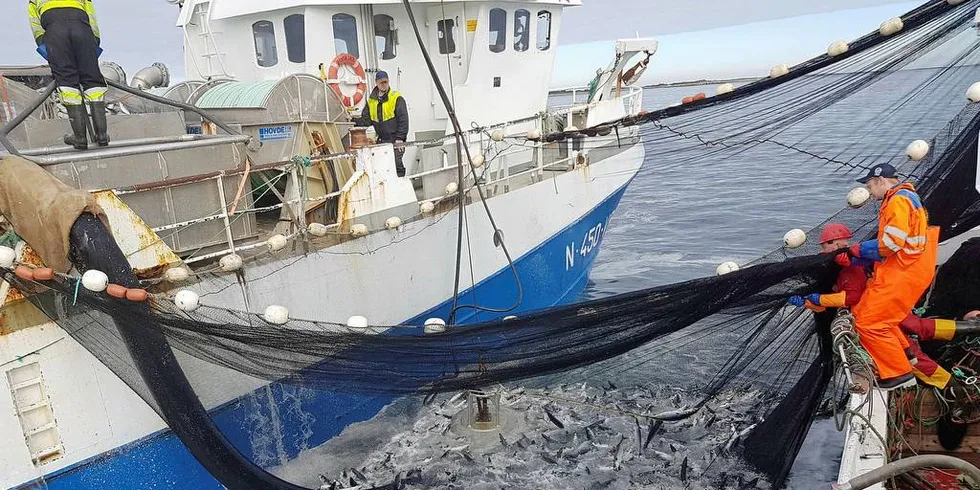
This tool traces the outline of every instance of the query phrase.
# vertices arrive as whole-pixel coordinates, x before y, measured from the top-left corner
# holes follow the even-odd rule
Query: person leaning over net
[[[909,311],[899,325],[902,344],[909,346],[903,349],[906,357],[913,366],[912,371],[915,377],[925,384],[944,390],[952,379],[951,374],[923,351],[916,340],[910,337],[914,335],[918,340],[951,340],[954,336],[980,331],[980,324],[962,324],[953,320],[920,318]],[[847,253],[839,253],[834,259],[842,268],[838,276],[832,293],[790,297],[788,302],[796,306],[805,307],[816,312],[821,312],[828,308],[853,308],[858,304],[868,286],[869,273],[875,262],[869,259],[853,258]],[[824,227],[820,239],[821,253],[836,253],[851,247],[850,240],[854,236],[848,227],[840,223],[830,223]],[[972,312],[963,319],[969,320],[980,312]]]

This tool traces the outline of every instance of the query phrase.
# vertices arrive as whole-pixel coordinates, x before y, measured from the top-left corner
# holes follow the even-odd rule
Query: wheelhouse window
[[[287,49],[287,56],[289,61],[295,63],[304,63],[306,59],[305,30],[305,18],[303,14],[294,14],[286,17],[283,22]]]
[[[505,10],[498,8],[490,9],[489,16],[489,48],[491,52],[498,53],[503,52],[506,46],[507,14]]]
[[[261,67],[271,67],[276,65],[278,61],[275,32],[273,23],[269,21],[258,21],[252,25],[257,64]]]
[[[351,15],[343,13],[333,14],[332,21],[335,44],[335,50],[337,54],[344,53],[348,53],[352,55],[356,58],[360,58],[359,53],[356,19]]]
[[[551,43],[551,27],[552,15],[550,11],[539,11],[537,15],[537,36],[536,45],[538,50],[542,51],[549,50]]]
[[[383,14],[377,14],[373,18],[376,43],[379,58],[383,60],[389,60],[393,59],[397,56],[396,47],[397,41],[394,20],[391,16]]]
[[[456,38],[457,27],[453,19],[445,19],[437,21],[437,29],[439,49],[439,54],[450,54],[455,53],[456,49],[455,36]]]
[[[523,9],[519,9],[515,11],[514,24],[514,50],[520,52],[527,51],[529,47],[530,37],[530,12]]]

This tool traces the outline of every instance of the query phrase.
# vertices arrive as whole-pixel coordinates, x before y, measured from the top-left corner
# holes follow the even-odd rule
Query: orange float
[[[703,93],[698,93],[693,96],[693,101],[695,101],[702,100],[706,98],[706,94],[702,92]]]
[[[55,274],[53,269],[49,268],[38,268],[33,271],[34,280],[41,281],[46,281],[54,279]]]
[[[19,278],[26,281],[34,281],[34,270],[26,266],[20,265],[15,268],[15,275]]]
[[[135,302],[142,302],[147,300],[148,294],[146,290],[137,288],[127,289],[125,293],[126,299]]]
[[[328,71],[328,79],[332,81],[328,84],[332,90],[341,100],[346,107],[354,107],[364,100],[366,92],[367,86],[365,82],[366,78],[366,73],[356,57],[348,53],[343,53],[338,55],[331,61]],[[356,86],[356,92],[351,96],[345,95],[341,89],[338,77],[341,66],[349,67],[360,78],[360,82]]]
[[[694,101],[694,100],[693,96],[687,96],[682,99],[682,104],[688,104]]]
[[[109,284],[106,290],[106,293],[115,298],[120,299],[125,299],[127,296],[127,288],[123,286],[116,284]]]

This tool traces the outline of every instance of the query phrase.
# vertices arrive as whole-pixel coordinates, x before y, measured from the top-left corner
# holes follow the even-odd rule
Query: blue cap
[[[877,177],[894,178],[898,176],[897,170],[891,165],[887,163],[882,163],[871,168],[866,176],[856,181],[860,183],[865,184],[873,178]]]
[[[387,73],[387,72],[380,70],[379,70],[376,75],[376,81],[377,81],[390,78],[389,77]]]

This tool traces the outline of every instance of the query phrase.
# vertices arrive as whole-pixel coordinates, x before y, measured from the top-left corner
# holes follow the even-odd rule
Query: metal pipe
[[[212,122],[224,131],[232,135],[238,135],[243,134],[239,131],[235,130],[213,115],[209,112],[192,105],[158,96],[112,81],[107,80],[108,85],[133,95],[166,105],[179,108],[193,112],[205,119]]]
[[[140,138],[117,141],[112,141],[112,148],[118,148],[157,144],[187,142],[201,140],[208,138],[209,136],[189,134],[183,135]],[[26,149],[21,152],[24,156],[40,156],[74,152],[78,151],[72,147],[64,145],[56,146]]]
[[[21,156],[21,154],[7,138],[8,133],[19,125],[54,93],[56,86],[55,82],[51,81],[47,86],[43,92],[23,110],[6,124],[0,128],[0,143],[13,155]]]
[[[929,467],[947,467],[957,469],[972,480],[976,484],[980,484],[980,469],[963,460],[949,455],[922,455],[905,458],[889,463],[867,473],[858,476],[843,484],[832,484],[832,490],[862,490],[893,477],[918,469]]]
[[[104,158],[122,157],[163,151],[204,147],[233,143],[247,143],[252,137],[245,135],[236,135],[234,136],[226,136],[210,137],[206,139],[183,142],[176,142],[147,145],[139,147],[107,148],[56,155],[35,157],[31,159],[42,166],[48,166],[66,163],[96,160]]]

